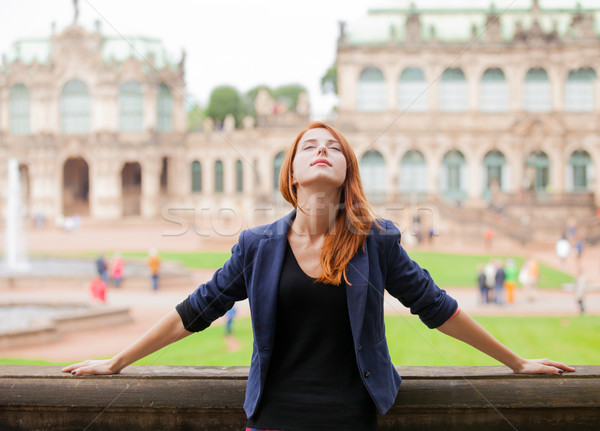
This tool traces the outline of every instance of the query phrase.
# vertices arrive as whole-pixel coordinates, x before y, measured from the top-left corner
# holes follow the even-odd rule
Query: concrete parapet
[[[61,373],[57,367],[21,366],[0,366],[0,422],[3,430],[122,430],[164,430],[168,429],[205,430],[241,430],[246,422],[242,407],[248,371],[247,367],[128,367],[121,375],[76,377]],[[600,366],[579,366],[576,373],[561,376],[539,375],[514,375],[503,367],[398,367],[404,381],[395,404],[388,414],[379,418],[380,430],[509,430],[595,430],[600,422]]]

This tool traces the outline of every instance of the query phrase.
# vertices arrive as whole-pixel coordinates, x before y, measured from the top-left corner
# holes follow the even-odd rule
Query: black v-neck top
[[[264,390],[256,414],[248,420],[248,427],[291,431],[303,430],[375,430],[377,418],[375,406],[360,377],[356,361],[347,306],[345,282],[338,286],[321,283],[305,274],[298,264],[288,242],[286,249],[278,290],[274,348]]]

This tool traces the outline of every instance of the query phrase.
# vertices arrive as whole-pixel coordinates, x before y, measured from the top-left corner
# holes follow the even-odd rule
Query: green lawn
[[[487,317],[475,317],[488,331],[514,351],[523,356],[532,358],[547,357],[571,364],[600,364],[597,346],[589,341],[596,339],[600,328],[600,316],[554,317]],[[395,365],[404,366],[489,365],[498,365],[497,362],[467,345],[426,327],[414,316],[386,316],[387,337],[391,356]],[[223,326],[213,326],[201,333],[195,334],[161,350],[139,361],[135,365],[214,366],[247,366],[250,362],[252,347],[252,332],[249,318],[236,319],[233,332],[242,345],[242,350],[231,353],[227,351],[223,336],[224,330]],[[47,365],[66,365],[51,362],[0,358],[0,364]],[[72,358],[71,363],[85,358]]]
[[[408,255],[420,265],[428,270],[437,284],[443,287],[464,287],[477,285],[477,269],[480,264],[485,264],[491,259],[505,259],[509,256],[487,255],[470,255],[466,254],[413,251]],[[230,256],[230,252],[160,252],[161,259],[179,262],[189,269],[213,269],[220,268]],[[573,277],[561,271],[540,263],[540,281],[539,286],[543,288],[559,288],[562,284],[575,282]],[[148,256],[146,252],[122,252],[123,257],[130,259],[144,259]],[[89,252],[68,255],[71,257],[95,258],[98,254]],[[525,259],[521,256],[512,256],[519,267],[523,265]]]

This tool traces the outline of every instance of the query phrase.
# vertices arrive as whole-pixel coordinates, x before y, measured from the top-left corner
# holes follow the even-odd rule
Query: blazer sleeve
[[[437,328],[449,319],[456,311],[458,307],[457,301],[446,293],[446,291],[439,288],[432,279],[428,271],[422,268],[408,256],[401,244],[401,234],[391,221],[387,221],[386,230],[387,260],[386,289],[404,305],[410,308],[411,314],[417,314],[424,323],[430,328]]]
[[[211,280],[201,285],[181,303],[177,305],[176,309],[182,320],[185,329],[192,332],[197,332],[207,328],[215,320],[223,315],[232,308],[235,302],[247,298],[245,278],[245,266],[244,231],[240,235],[238,242],[232,249],[231,257],[226,262],[223,267],[215,272]]]

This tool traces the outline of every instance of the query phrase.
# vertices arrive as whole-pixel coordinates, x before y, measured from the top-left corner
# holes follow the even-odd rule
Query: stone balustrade
[[[179,367],[151,366],[126,368],[122,374],[111,376],[73,376],[60,372],[59,367],[0,365],[0,428],[5,431],[16,430],[243,430],[245,417],[242,407],[248,371],[247,367]],[[514,375],[503,367],[402,367],[398,369],[403,378],[403,384],[395,405],[387,415],[379,418],[380,430],[520,430],[597,430],[600,425],[600,366],[579,366],[576,373],[559,376],[543,375]]]

